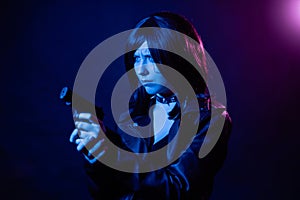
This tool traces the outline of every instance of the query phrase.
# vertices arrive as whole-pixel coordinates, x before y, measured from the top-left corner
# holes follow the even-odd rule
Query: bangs
[[[129,35],[127,46],[127,52],[128,52],[125,56],[126,61],[125,59],[126,69],[127,71],[133,68],[134,66],[134,53],[146,40],[149,47],[149,51],[150,51],[152,57],[156,63],[162,63],[162,53],[161,49],[162,49],[167,46],[169,37],[163,32],[167,32],[165,31],[157,31],[157,29],[150,29],[136,28],[136,30],[135,28],[130,36]]]
[[[174,37],[171,32],[171,30],[159,28],[160,27],[153,27],[153,29],[150,27],[140,27],[142,28],[137,28],[133,30],[128,39],[127,48],[127,50],[131,51],[135,50],[140,47],[143,43],[143,42],[147,41],[149,47],[157,49],[163,49],[169,46],[170,46],[170,44],[169,40]]]

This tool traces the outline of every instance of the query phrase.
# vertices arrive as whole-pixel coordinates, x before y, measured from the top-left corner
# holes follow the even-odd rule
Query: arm
[[[184,152],[180,158],[170,165],[164,168],[148,173],[127,173],[112,169],[108,167],[100,162],[86,162],[86,171],[91,179],[92,194],[97,195],[107,193],[111,195],[113,194],[117,196],[132,195],[138,199],[152,199],[158,197],[164,199],[176,199],[180,198],[185,199],[191,199],[195,196],[199,199],[207,199],[211,193],[214,176],[221,167],[226,156],[227,143],[231,129],[231,120],[227,114],[218,116],[220,118],[225,116],[225,122],[223,130],[217,143],[209,154],[205,157],[201,159],[198,158],[198,153],[204,139],[207,130],[209,126],[209,121],[200,124],[200,129],[189,148]],[[127,160],[120,160],[124,156],[111,156],[111,159],[116,159],[119,163],[121,165],[129,161]],[[128,159],[136,159],[133,157]]]

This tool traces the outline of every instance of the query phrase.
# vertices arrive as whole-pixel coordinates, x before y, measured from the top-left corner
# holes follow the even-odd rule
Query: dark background
[[[72,87],[77,71],[84,59],[93,48],[108,37],[133,27],[137,21],[151,13],[162,10],[170,10],[184,15],[195,25],[201,36],[205,47],[220,70],[226,87],[228,106],[234,125],[227,158],[224,166],[217,175],[212,199],[297,199],[299,184],[299,111],[300,20],[293,25],[288,23],[288,19],[283,11],[285,4],[296,0],[269,1],[265,0],[259,1],[218,0],[202,1],[191,0],[115,1],[1,1],[1,44],[1,98],[0,111],[1,120],[0,165],[0,199],[89,199],[82,164],[83,158],[67,140],[73,128],[71,110],[59,102],[58,95],[62,87],[67,85]]]

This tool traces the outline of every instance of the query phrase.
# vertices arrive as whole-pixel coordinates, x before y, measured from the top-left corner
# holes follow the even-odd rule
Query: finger
[[[82,142],[83,139],[76,139],[75,142],[77,145],[81,142]]]
[[[95,156],[93,155],[97,155],[98,152],[104,149],[101,148],[102,144],[103,146],[104,139],[104,138],[96,142],[96,144],[94,145],[90,148],[89,147],[89,152],[88,156],[92,155]],[[89,145],[90,144],[87,144],[87,148]]]
[[[93,131],[97,132],[99,131],[99,127],[101,127],[97,124],[94,124],[86,122],[76,121],[75,124],[76,128],[80,130],[89,131]]]
[[[92,163],[94,163],[100,159],[106,152],[106,149],[102,150],[92,161]]]
[[[77,139],[79,140],[75,142],[78,142],[77,150],[80,151],[87,152],[89,148],[87,146],[88,143],[91,144],[94,142],[95,142],[95,137],[91,136],[83,139]]]
[[[98,134],[96,132],[86,131],[82,131],[81,129],[79,136],[82,140],[83,139],[91,136],[96,138]]]
[[[97,123],[98,121],[97,117],[93,115],[90,113],[79,113],[78,118],[78,119],[83,120],[87,120],[91,122]]]
[[[78,129],[74,129],[71,135],[70,136],[69,140],[72,144],[78,136]]]
[[[85,146],[85,147],[87,151],[88,152],[89,152],[89,150],[93,148],[99,140],[94,137],[90,137],[88,141]],[[91,155],[88,153],[87,153],[87,155]]]
[[[77,138],[76,143],[78,143],[77,148],[78,151],[82,151],[84,147],[85,147],[88,142],[90,138],[90,137],[82,139],[78,139]]]
[[[95,158],[95,160],[99,160],[99,158],[100,158],[106,153],[107,149],[105,149],[101,151]]]

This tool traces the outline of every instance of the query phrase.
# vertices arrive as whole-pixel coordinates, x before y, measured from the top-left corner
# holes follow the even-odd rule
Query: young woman
[[[69,140],[77,144],[77,150],[83,152],[87,161],[85,167],[90,180],[90,190],[93,198],[100,199],[209,199],[213,186],[214,176],[221,167],[226,156],[227,144],[231,129],[231,120],[224,106],[212,101],[207,85],[207,69],[205,52],[200,38],[194,27],[187,19],[180,15],[168,12],[158,12],[140,21],[130,35],[127,47],[128,51],[125,55],[125,65],[128,72],[133,69],[134,73],[128,73],[131,85],[136,89],[129,102],[129,115],[123,114],[117,124],[117,128],[107,127],[105,123],[89,113],[80,113],[75,116],[75,128]],[[224,125],[220,131],[218,140],[210,152],[203,158],[199,158],[199,152],[203,144],[212,140],[207,134],[208,129],[219,131],[214,125],[223,120]],[[181,84],[180,80],[170,68],[182,75],[192,88],[191,93],[186,86]],[[121,149],[111,148],[107,143],[108,139]],[[113,168],[101,162],[101,158],[119,168]],[[177,56],[177,50],[183,53]],[[158,153],[153,157],[150,153]],[[102,135],[101,128],[106,136]],[[162,32],[157,28],[163,28]]]

